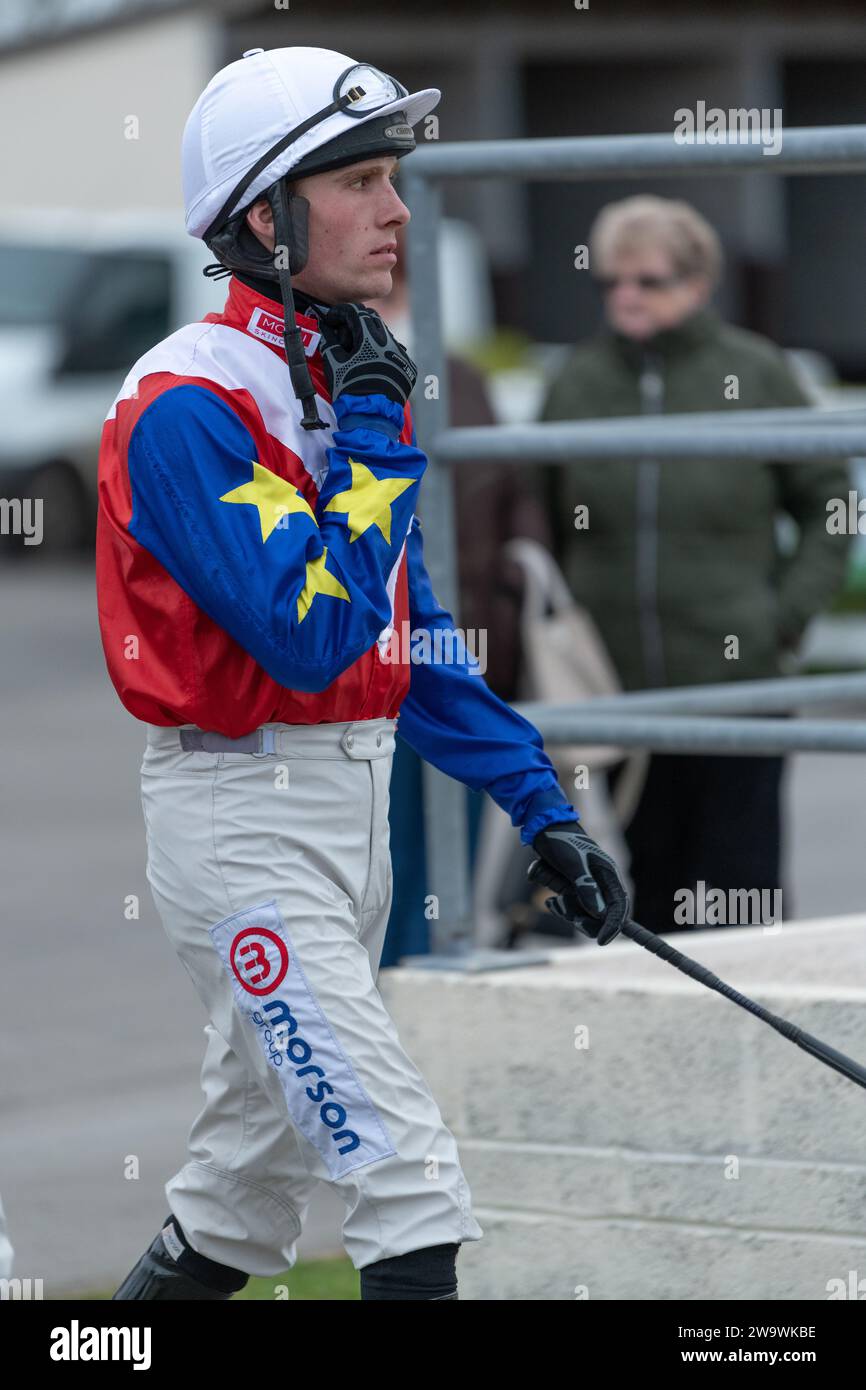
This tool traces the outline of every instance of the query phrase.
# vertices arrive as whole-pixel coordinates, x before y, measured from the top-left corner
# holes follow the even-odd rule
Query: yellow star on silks
[[[321,556],[307,563],[305,584],[297,600],[298,623],[302,622],[309,610],[317,593],[321,593],[350,601],[347,591],[335,576],[326,569],[325,563],[328,552],[326,547]]]
[[[253,479],[221,496],[219,501],[254,505],[258,510],[263,544],[283,517],[293,513],[300,513],[308,516],[315,522],[315,516],[310,506],[295,486],[252,459]]]
[[[365,465],[349,458],[352,475],[351,489],[335,494],[323,510],[348,513],[347,522],[351,543],[372,525],[376,525],[386,541],[390,545],[391,506],[398,496],[413,484],[414,479],[379,478]]]

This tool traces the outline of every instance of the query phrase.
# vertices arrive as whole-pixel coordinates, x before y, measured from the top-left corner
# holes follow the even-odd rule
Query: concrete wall
[[[120,27],[41,49],[9,54],[0,64],[0,127],[4,132],[4,205],[12,207],[181,208],[180,143],[183,125],[199,93],[221,62],[220,27],[201,14],[184,14],[155,22]],[[135,128],[129,117],[137,119],[137,138],[126,138]]]
[[[409,968],[384,973],[382,990],[404,1045],[426,1077],[457,1140],[485,1240],[463,1246],[458,1264],[462,1298],[524,1300],[618,1299],[823,1300],[853,1271],[866,1280],[866,1107],[862,1090],[745,1012],[628,942],[554,951],[551,964],[474,975]],[[863,968],[866,916],[783,926],[684,933],[669,940],[764,1005],[866,1064],[866,988]],[[575,1029],[586,1027],[589,1045],[575,1047]]]

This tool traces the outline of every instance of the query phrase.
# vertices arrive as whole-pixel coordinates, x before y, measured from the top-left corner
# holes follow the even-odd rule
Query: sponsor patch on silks
[[[304,972],[275,900],[233,914],[208,930],[228,972],[238,1008],[253,1025],[267,1063],[276,1072],[284,1092],[290,1116],[297,1127],[322,1156],[333,1180],[396,1152],[386,1128],[338,1042]]]
[[[284,347],[284,318],[269,313],[258,305],[253,311],[247,326],[247,332],[275,346]],[[310,329],[305,325],[298,325],[306,357],[312,356],[321,339],[321,333]]]

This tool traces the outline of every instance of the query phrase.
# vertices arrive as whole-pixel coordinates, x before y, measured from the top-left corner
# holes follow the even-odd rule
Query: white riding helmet
[[[413,126],[436,106],[442,93],[434,88],[412,93],[385,74],[342,53],[320,48],[291,47],[271,50],[254,49],[216,73],[198,99],[186,123],[182,145],[182,174],[187,232],[202,239],[220,214],[222,221],[259,199],[274,182],[336,137],[353,132],[376,117],[404,112],[406,124]],[[238,192],[239,186],[255,168],[259,172]],[[362,93],[351,99],[353,90]]]
[[[429,88],[410,94],[404,86],[376,68],[330,49],[295,47],[270,50],[253,49],[215,74],[195,104],[183,130],[182,172],[186,232],[205,241],[218,259],[220,273],[238,269],[279,282],[285,311],[285,345],[294,391],[304,405],[304,428],[324,428],[315,407],[315,397],[295,316],[290,277],[301,272],[308,256],[308,200],[288,191],[286,174],[298,178],[388,152],[400,158],[416,148],[412,127],[439,103],[440,90]],[[251,205],[265,196],[273,209],[276,245],[289,248],[289,266],[279,265],[246,224],[245,214]]]

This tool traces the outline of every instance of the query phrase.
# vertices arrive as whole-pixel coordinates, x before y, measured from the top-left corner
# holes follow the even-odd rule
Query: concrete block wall
[[[624,1299],[826,1299],[864,1280],[858,1296],[866,1298],[866,1092],[743,1011],[628,941],[553,950],[548,964],[477,974],[406,968],[382,973],[382,991],[406,1049],[425,1075],[457,1140],[484,1240],[463,1246],[459,1262],[462,1298],[495,1300]],[[781,926],[697,931],[668,938],[735,987],[866,1065],[866,916]]]

